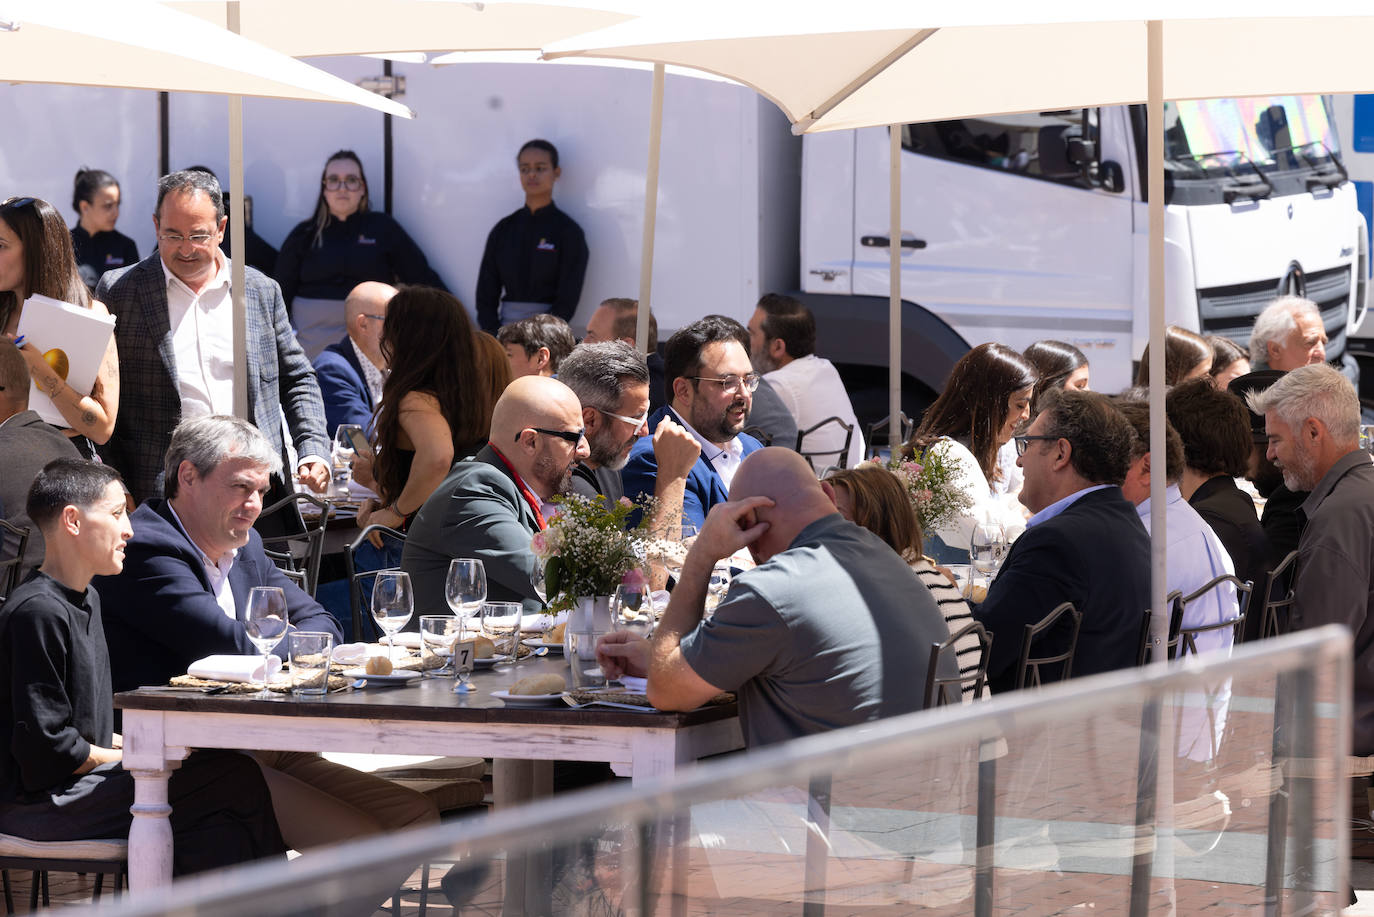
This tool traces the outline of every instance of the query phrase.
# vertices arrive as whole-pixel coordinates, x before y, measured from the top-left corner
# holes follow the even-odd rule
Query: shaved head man
[[[650,643],[621,631],[603,638],[598,653],[606,674],[647,673],[650,702],[662,709],[691,710],[724,690],[738,693],[746,744],[754,747],[922,709],[929,645],[949,638],[948,628],[932,597],[904,560],[874,534],[841,518],[802,457],[783,448],[765,448],[745,458],[733,480],[728,501],[714,506],[691,549],[668,608]],[[715,564],[747,547],[758,566],[734,578],[728,594],[708,620],[703,614],[707,583]],[[941,675],[956,674],[950,658]]]
[[[325,407],[327,427],[332,438],[340,424],[355,424],[364,428],[370,436],[375,409],[380,402],[388,364],[380,349],[382,330],[389,303],[398,291],[394,286],[369,280],[354,287],[344,302],[347,336],[325,348],[313,361]]]
[[[551,497],[568,492],[575,465],[589,455],[579,399],[566,385],[546,376],[526,376],[511,381],[494,407],[488,443],[470,460],[456,463],[447,478],[425,502],[409,529],[401,565],[414,582],[416,607],[446,608],[444,585],[450,560],[460,557],[478,558],[484,562],[490,601],[522,601],[530,614],[543,609],[529,578],[536,562],[529,543],[533,534],[546,528],[552,506]]]

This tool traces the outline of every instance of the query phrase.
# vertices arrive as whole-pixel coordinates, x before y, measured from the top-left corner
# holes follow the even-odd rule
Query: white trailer
[[[903,129],[903,364],[906,411],[913,413],[941,386],[952,362],[970,346],[995,339],[1018,349],[1047,336],[1075,343],[1093,360],[1094,387],[1112,391],[1128,384],[1147,337],[1143,105],[908,125]],[[841,366],[865,422],[886,414],[888,248],[887,129],[879,128],[795,138],[773,105],[736,84],[669,75],[665,95],[653,302],[662,335],[711,311],[747,320],[763,291],[799,290],[819,317],[821,351]],[[575,326],[605,297],[637,294],[651,74],[643,70],[583,65],[473,63],[449,67],[395,64],[417,119],[392,125],[393,216],[416,238],[445,282],[470,307],[486,232],[521,201],[513,159],[519,144],[538,135],[559,145],[563,175],[555,199],[585,230],[592,257]],[[1318,96],[1168,104],[1167,311],[1171,323],[1244,341],[1254,316],[1280,290],[1301,290],[1320,303],[1330,339],[1328,359],[1351,370],[1345,330],[1363,316],[1365,228],[1343,168],[1328,103]],[[18,85],[0,87],[0,120],[14,127],[0,143],[0,195],[23,194],[68,202],[71,176],[81,164],[105,168],[122,178],[126,203],[120,228],[150,250],[153,185],[164,137],[170,169],[202,163],[227,176],[226,102],[218,97],[173,94],[162,117],[155,94]],[[376,114],[334,106],[245,100],[245,177],[257,232],[274,245],[312,212],[323,162],[335,149],[352,148],[362,155],[374,207],[383,205],[383,120]],[[353,80],[380,75],[382,63],[365,57],[323,60],[329,71]]]

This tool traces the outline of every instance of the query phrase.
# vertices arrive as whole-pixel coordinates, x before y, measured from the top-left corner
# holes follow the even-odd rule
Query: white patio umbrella
[[[1308,92],[1357,91],[1374,85],[1365,57],[1374,40],[1374,16],[1367,2],[1336,0],[1297,16],[1291,3],[1258,0],[1239,11],[1232,3],[1137,0],[1107,7],[1084,0],[1061,0],[1033,6],[999,0],[959,7],[886,0],[788,4],[785,12],[771,5],[699,0],[689,5],[665,6],[634,20],[545,47],[548,59],[576,56],[642,60],[703,69],[753,87],[784,110],[797,133],[891,124],[891,239],[900,236],[900,124],[1024,111],[1147,102],[1151,130],[1148,143],[1150,339],[1162,342],[1164,328],[1163,189],[1163,100]],[[1165,480],[1156,474],[1151,492],[1153,638],[1158,646],[1169,625],[1165,607]],[[900,412],[900,251],[893,247],[890,264],[890,413]],[[1163,388],[1154,385],[1150,398],[1151,452],[1164,453]],[[1150,352],[1150,378],[1164,379],[1162,345]]]
[[[230,143],[231,187],[242,188],[242,96],[353,103],[410,119],[413,115],[409,108],[207,22],[147,0],[0,0],[0,80],[224,94],[230,95]],[[248,417],[243,259],[235,259],[232,269],[235,381],[235,415]],[[231,197],[234,251],[244,251],[242,193]]]

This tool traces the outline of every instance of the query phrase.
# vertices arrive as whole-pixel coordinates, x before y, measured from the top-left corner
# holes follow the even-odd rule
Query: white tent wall
[[[159,142],[158,121],[158,94],[152,91],[20,84],[0,86],[0,125],[37,125],[35,130],[8,129],[0,146],[0,200],[12,196],[35,196],[52,203],[72,226],[78,217],[71,208],[74,173],[82,166],[107,170],[121,182],[122,203],[119,229],[136,241],[141,256],[147,254],[154,244],[151,216],[155,200]]]

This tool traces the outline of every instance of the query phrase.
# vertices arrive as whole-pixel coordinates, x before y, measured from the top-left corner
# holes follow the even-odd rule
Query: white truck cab
[[[994,340],[1020,350],[1036,339],[1053,338],[1075,344],[1090,357],[1093,388],[1113,392],[1129,385],[1148,337],[1146,275],[1148,232],[1144,169],[1144,109],[1136,105],[905,125],[902,132],[902,292],[908,397],[938,390],[950,365],[967,347]],[[1255,315],[1280,292],[1298,292],[1319,302],[1329,337],[1328,360],[1354,372],[1345,350],[1346,329],[1363,314],[1363,286],[1356,277],[1366,232],[1342,166],[1327,102],[1320,96],[1166,104],[1166,310],[1169,323],[1246,343]],[[875,379],[865,355],[886,337],[888,281],[888,142],[886,127],[806,137],[803,160],[801,286],[821,325],[830,359],[847,365],[857,388]]]

